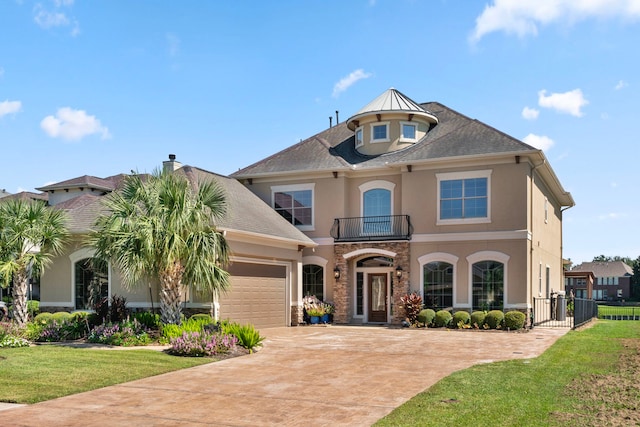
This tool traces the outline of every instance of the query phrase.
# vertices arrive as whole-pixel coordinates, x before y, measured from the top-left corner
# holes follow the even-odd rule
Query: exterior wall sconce
[[[340,269],[336,266],[333,271],[334,273],[334,277],[336,280],[340,278],[341,274]]]
[[[402,266],[397,266],[395,270],[396,276],[399,280],[402,277],[403,271],[401,267]]]

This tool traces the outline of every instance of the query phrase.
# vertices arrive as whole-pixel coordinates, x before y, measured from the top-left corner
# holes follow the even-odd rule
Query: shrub
[[[139,312],[132,314],[131,318],[137,321],[143,325],[148,329],[152,329],[156,330],[160,328],[161,323],[160,319],[160,315],[145,311]]]
[[[53,321],[57,321],[55,322],[61,323],[66,320],[71,320],[71,314],[68,312],[59,311],[61,312],[56,312],[52,314],[51,319]]]
[[[205,331],[199,332],[185,332],[181,336],[171,338],[170,343],[171,346],[168,351],[171,354],[181,356],[190,356],[194,357],[203,356],[213,356],[226,353],[236,346],[238,340],[234,335],[220,333],[214,334]]]
[[[99,343],[118,346],[129,346],[144,345],[148,344],[151,340],[144,326],[135,319],[132,321],[128,321],[117,323],[111,323],[99,325],[92,329],[87,339],[91,343]]]
[[[422,306],[422,299],[420,295],[414,292],[415,293],[406,294],[400,298],[400,308],[404,310],[405,316],[412,325],[417,323],[417,317],[421,310]]]
[[[109,310],[110,320],[112,322],[120,322],[124,321],[127,317],[127,313],[126,300],[124,297],[113,295],[111,299],[111,302]]]
[[[46,312],[45,312],[37,314],[33,320],[33,321],[37,323],[41,323],[45,324],[51,321],[52,319],[52,313]]]
[[[176,338],[182,336],[184,332],[203,332],[205,325],[211,324],[209,318],[191,318],[181,323],[181,325],[169,324],[163,324],[161,327],[161,335],[164,342],[169,342],[172,338]]]
[[[431,326],[435,317],[436,314],[434,310],[430,309],[424,309],[417,315],[416,320],[420,323],[427,327]]]
[[[477,328],[480,328],[484,325],[487,312],[483,311],[474,311],[471,315],[470,321],[471,325]]]
[[[435,327],[447,327],[450,323],[452,319],[452,316],[450,312],[446,310],[440,310],[435,314],[434,323]]]
[[[264,339],[255,328],[252,324],[241,325],[237,323],[231,323],[223,328],[224,332],[235,336],[238,340],[238,344],[247,349],[252,353],[254,348],[260,345]]]
[[[207,323],[214,323],[213,319],[210,314],[202,313],[198,313],[191,316],[190,319],[202,320],[205,319],[209,322]]]
[[[29,342],[21,336],[23,332],[17,325],[9,322],[0,322],[0,348],[10,348],[25,347],[29,346]]]
[[[29,317],[29,318],[33,319],[39,312],[40,310],[40,301],[34,300],[28,300],[27,303],[27,309]]]
[[[458,328],[462,328],[466,325],[470,324],[471,315],[466,311],[457,311],[453,316],[452,320],[452,324],[453,326]]]
[[[500,310],[492,310],[487,313],[485,318],[485,322],[490,329],[501,329],[504,318],[504,313]]]
[[[507,329],[512,330],[518,330],[524,327],[526,317],[525,314],[519,311],[508,311],[504,316],[504,325]]]

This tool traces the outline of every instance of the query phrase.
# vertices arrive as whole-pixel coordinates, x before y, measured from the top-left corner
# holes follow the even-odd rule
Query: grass
[[[640,321],[601,321],[593,327],[580,331],[572,331],[557,341],[551,348],[535,359],[517,360],[480,365],[452,374],[398,408],[378,422],[376,426],[405,426],[410,425],[433,426],[482,425],[554,426],[567,424],[553,414],[564,414],[574,412],[581,406],[580,395],[572,395],[566,391],[573,379],[593,375],[602,376],[616,372],[619,358],[626,351],[622,338],[640,339]]]
[[[22,348],[8,348],[0,349],[0,401],[11,403],[33,403],[134,380],[211,362],[209,358],[187,358],[171,356],[158,351],[148,350],[136,350],[116,351],[72,348],[52,345],[41,345]]]
[[[628,317],[633,316],[640,317],[640,306],[614,306],[598,305],[598,315],[601,319],[604,316],[626,316]],[[626,320],[632,320],[631,318]]]

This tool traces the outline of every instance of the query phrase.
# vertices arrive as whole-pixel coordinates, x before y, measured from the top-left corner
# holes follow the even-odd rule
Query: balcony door
[[[381,188],[374,188],[363,193],[363,232],[366,234],[372,234],[385,235],[391,233],[391,225],[390,221],[391,211],[391,191]]]
[[[368,273],[368,294],[369,307],[368,318],[369,322],[378,322],[385,323],[388,321],[387,300],[387,281],[388,275],[385,273]]]

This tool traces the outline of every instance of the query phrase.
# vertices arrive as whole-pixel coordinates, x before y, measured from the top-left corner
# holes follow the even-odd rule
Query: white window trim
[[[71,306],[75,308],[76,301],[75,278],[75,264],[80,261],[84,259],[91,258],[95,258],[95,249],[86,247],[78,250],[68,255],[71,262],[71,294],[72,300]],[[107,262],[108,295],[107,298],[110,299],[112,295],[112,273],[111,262]]]
[[[510,256],[500,252],[494,251],[480,251],[466,257],[468,265],[468,288],[469,286],[468,296],[471,307],[473,304],[473,264],[482,261],[496,261],[502,263],[504,267],[503,286],[503,309],[514,307],[508,304],[508,263]]]
[[[271,187],[271,206],[275,211],[275,193],[281,192],[296,191],[300,191],[311,190],[312,197],[311,216],[311,225],[299,225],[295,226],[302,231],[315,231],[315,183],[306,183],[304,184],[280,185]]]
[[[359,186],[360,194],[360,216],[364,218],[364,194],[368,191],[375,189],[382,189],[390,191],[390,202],[391,208],[390,215],[394,215],[394,191],[396,184],[392,182],[383,180],[375,180],[364,183]]]
[[[436,174],[437,182],[437,218],[436,225],[447,225],[470,224],[491,223],[491,207],[492,203],[491,196],[491,180],[492,170],[481,170],[477,171],[456,172],[446,173],[440,173]],[[441,181],[472,179],[474,178],[487,178],[487,216],[480,218],[446,219],[440,219],[441,205]]]
[[[418,122],[401,121],[399,127],[400,125],[400,135],[399,142],[417,142],[418,138]],[[408,138],[404,136],[403,131],[403,126],[406,125],[413,126],[415,129],[415,138]]]
[[[355,137],[355,146],[356,148],[360,147],[364,145],[364,130],[362,126],[361,126],[357,128],[356,127],[354,135]],[[357,136],[358,132],[361,132],[361,138],[359,142]]]
[[[327,296],[327,268],[328,260],[324,258],[317,256],[307,256],[302,258],[301,266],[308,265],[317,265],[323,268],[323,294],[325,301]],[[301,279],[301,283],[303,287],[303,282]],[[301,287],[301,294],[303,293]],[[301,295],[301,298],[305,296]],[[300,298],[300,304],[302,303]]]
[[[420,267],[420,293],[424,302],[424,266],[432,262],[445,262],[451,264],[453,269],[452,277],[453,285],[452,298],[453,308],[470,308],[472,303],[464,304],[459,304],[457,300],[457,263],[459,259],[457,256],[451,254],[440,252],[436,252],[420,256],[417,260]]]
[[[390,135],[389,137],[390,129],[390,122],[388,121],[380,121],[378,122],[374,122],[370,124],[370,133],[371,137],[370,142],[373,143],[380,143],[389,142],[390,140]],[[380,139],[374,139],[374,127],[376,126],[380,126],[385,124],[386,128],[386,138]]]

